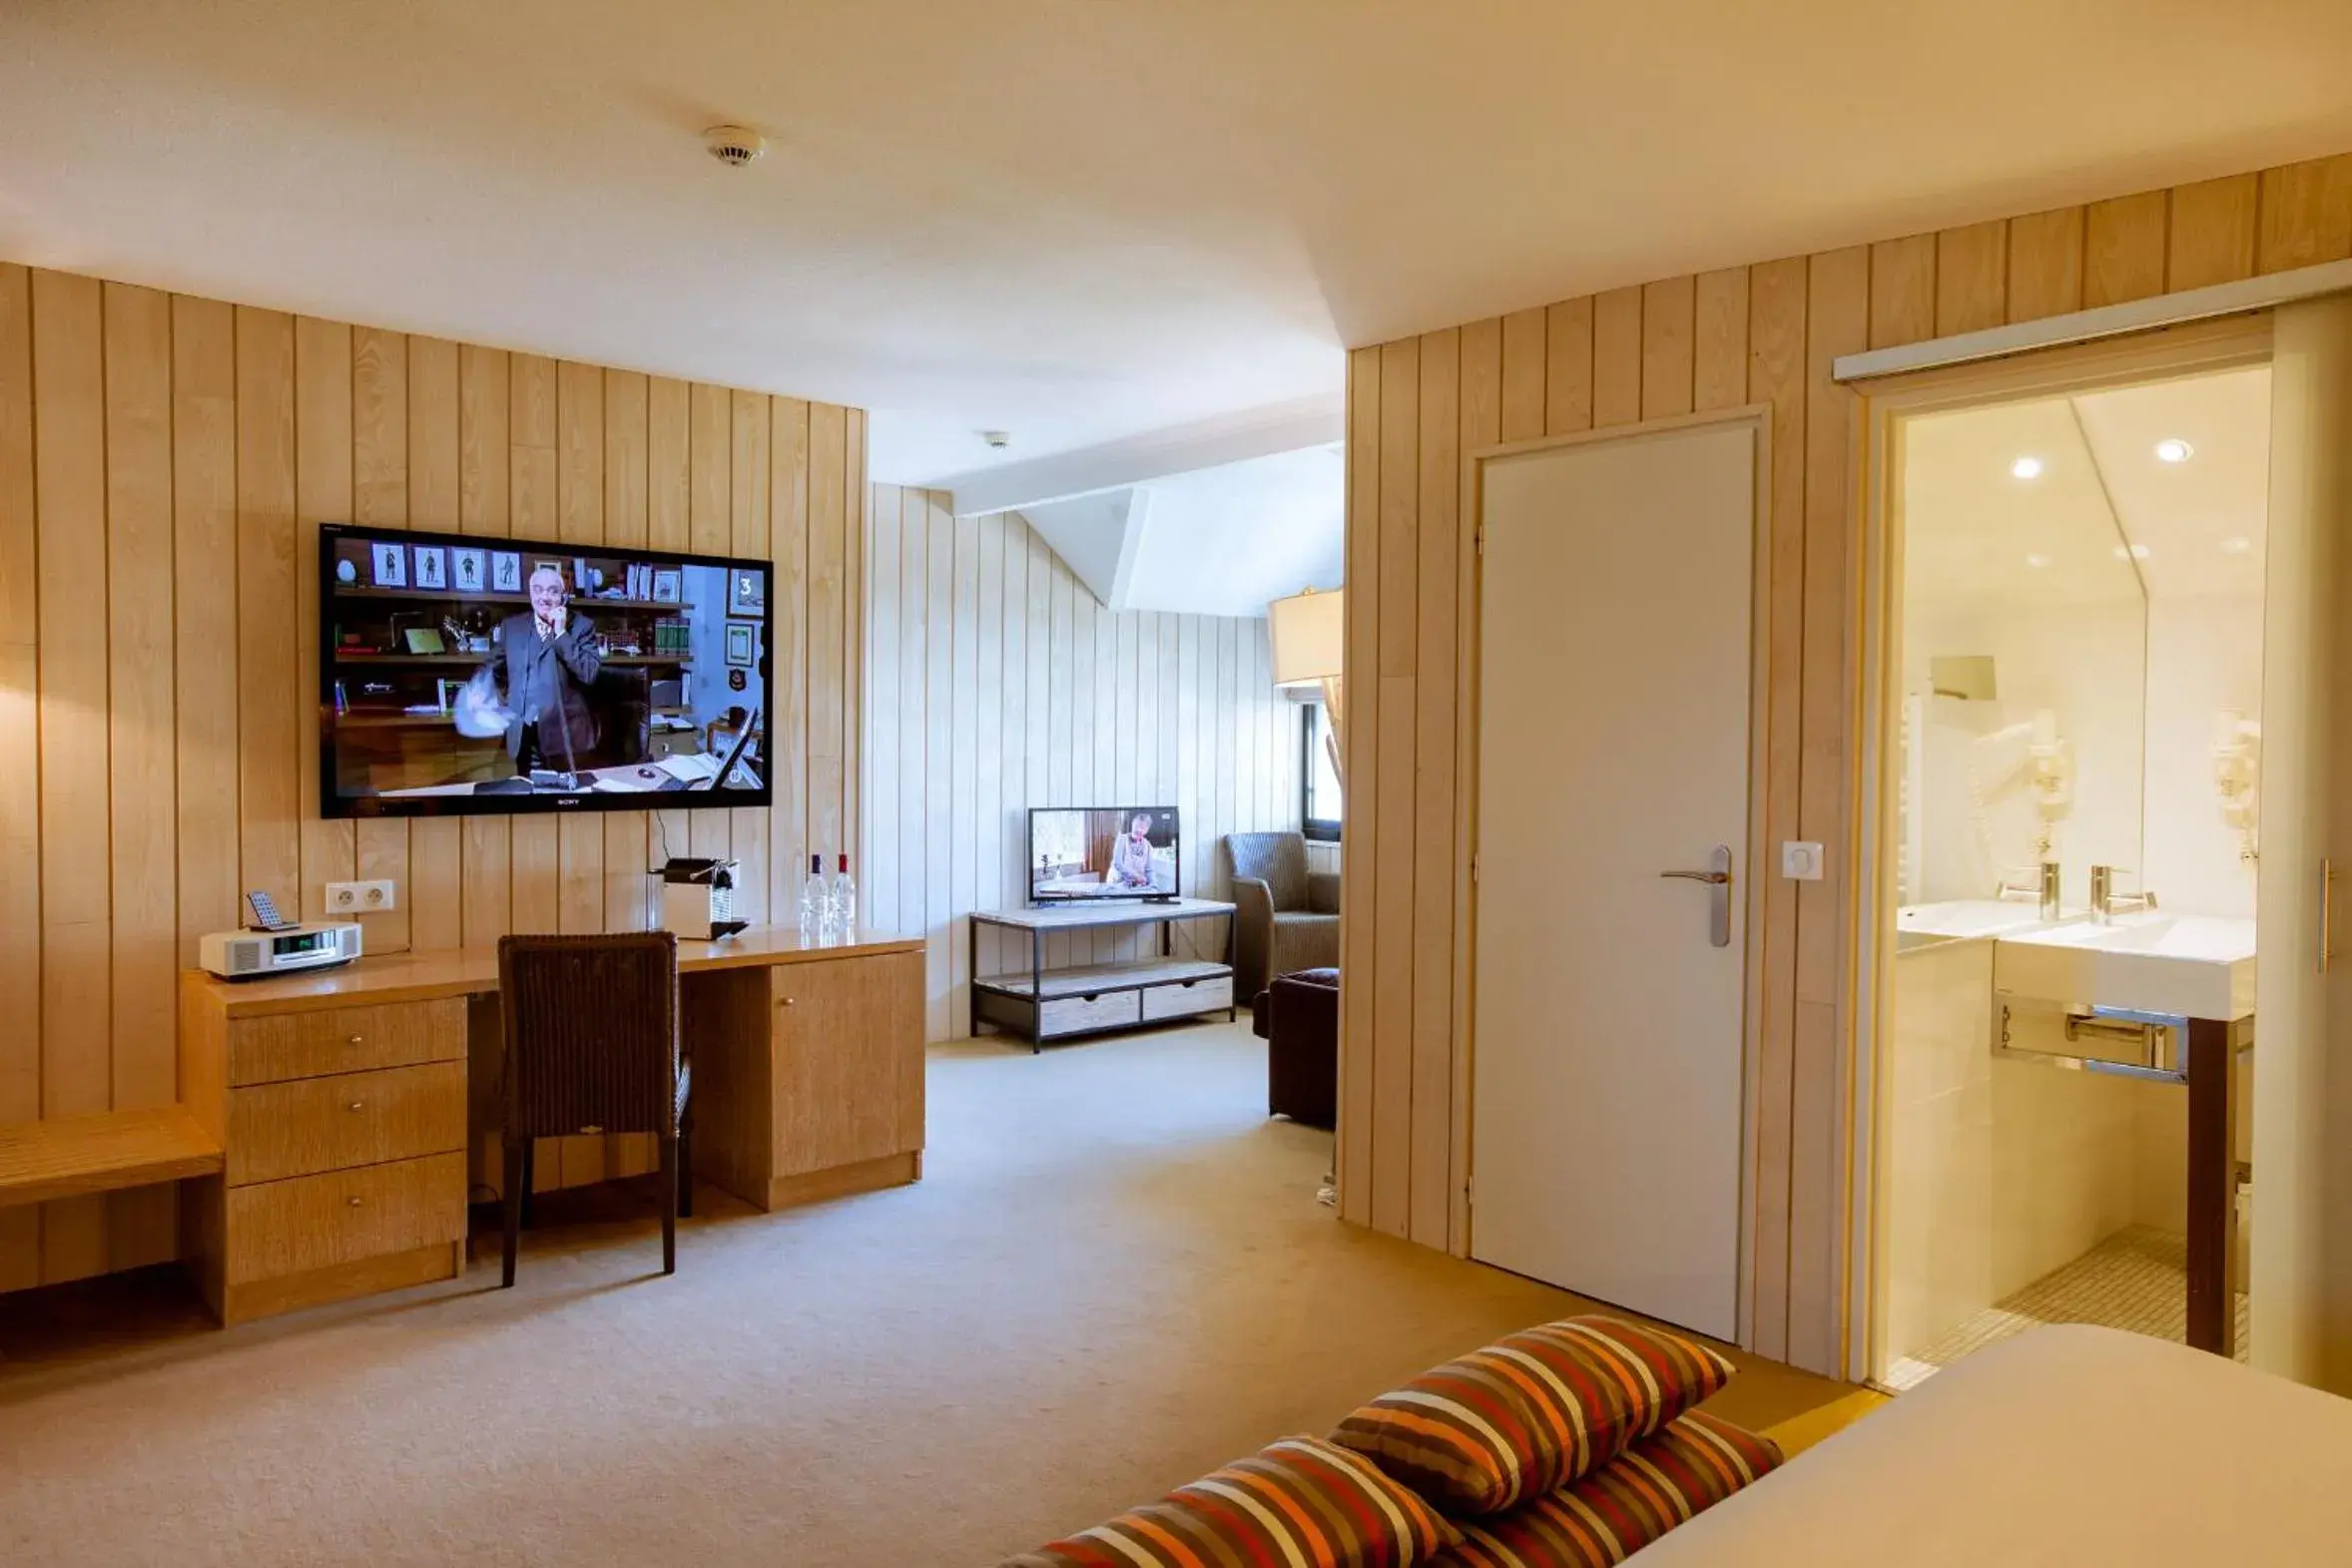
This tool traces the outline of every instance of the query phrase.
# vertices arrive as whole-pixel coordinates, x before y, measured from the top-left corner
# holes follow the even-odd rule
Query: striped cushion
[[[1319,1438],[1287,1438],[1176,1491],[1165,1499],[1005,1563],[1002,1568],[1218,1568],[1263,1564],[1302,1568],[1413,1568],[1460,1539],[1458,1532],[1425,1503],[1358,1456]]]
[[[1592,1471],[1721,1388],[1734,1370],[1720,1354],[1665,1331],[1602,1316],[1579,1316],[1524,1330],[1434,1369],[1356,1411],[1332,1434],[1334,1441],[1368,1456],[1391,1476],[1455,1514],[1497,1513]]]
[[[1433,1560],[1446,1568],[1608,1568],[1706,1508],[1726,1498],[1782,1463],[1782,1454],[1772,1441],[1694,1410],[1588,1476],[1515,1509],[1463,1527],[1464,1541]]]

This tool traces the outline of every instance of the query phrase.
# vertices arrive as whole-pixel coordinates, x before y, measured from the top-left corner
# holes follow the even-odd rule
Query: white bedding
[[[1635,1559],[1640,1568],[2231,1568],[2261,1564],[2352,1564],[2352,1402],[2244,1368],[2222,1358],[2113,1329],[2046,1326],[1981,1352],[1796,1458],[1761,1482],[1670,1533]]]

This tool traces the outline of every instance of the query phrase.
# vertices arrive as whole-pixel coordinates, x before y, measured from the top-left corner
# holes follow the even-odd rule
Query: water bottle
[[[829,939],[854,940],[857,920],[857,889],[851,874],[848,855],[845,851],[839,855],[837,872],[830,886],[827,911],[829,931]]]
[[[821,854],[811,854],[811,871],[801,892],[798,913],[799,934],[804,943],[814,944],[823,940],[830,913],[830,901],[823,871]]]

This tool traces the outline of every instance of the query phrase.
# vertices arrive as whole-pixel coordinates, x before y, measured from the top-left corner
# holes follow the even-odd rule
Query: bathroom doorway
[[[1875,840],[1863,899],[1868,1083],[1863,1376],[1898,1391],[2038,1322],[2092,1322],[2245,1354],[2245,1187],[2249,1179],[2273,386],[2267,318],[2226,322],[1925,376],[1895,395],[1875,394],[1873,485],[1885,550],[1874,563]]]

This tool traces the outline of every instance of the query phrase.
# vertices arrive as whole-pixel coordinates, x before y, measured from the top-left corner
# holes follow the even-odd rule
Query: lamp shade
[[[1272,602],[1268,609],[1273,681],[1277,687],[1307,686],[1342,677],[1344,642],[1344,589],[1320,593],[1310,590]]]

